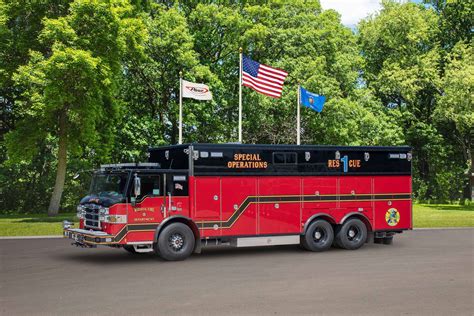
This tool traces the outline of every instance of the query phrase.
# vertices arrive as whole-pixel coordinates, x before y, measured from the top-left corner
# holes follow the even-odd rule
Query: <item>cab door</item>
[[[128,224],[143,224],[160,222],[163,218],[161,212],[161,207],[163,203],[162,186],[161,174],[151,173],[141,173],[136,175],[140,177],[140,195],[136,196],[133,196],[134,189],[132,188],[132,199],[135,199],[135,205],[131,206],[131,210],[128,214]]]
[[[188,176],[185,174],[181,174],[169,173],[164,175],[164,182],[165,186],[163,210],[167,211],[163,215],[167,217],[177,215],[181,215],[189,217],[189,189]]]

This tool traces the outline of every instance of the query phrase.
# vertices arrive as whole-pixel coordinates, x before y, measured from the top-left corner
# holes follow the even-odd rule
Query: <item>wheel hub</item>
[[[314,235],[315,239],[319,240],[320,238],[321,240],[322,234],[318,231],[316,231]]]
[[[355,231],[351,229],[352,230],[349,230],[348,234],[350,238],[353,238],[356,234],[356,232]]]
[[[180,251],[184,244],[184,240],[182,236],[179,234],[174,234],[170,236],[169,240],[169,244],[172,249],[176,251]]]

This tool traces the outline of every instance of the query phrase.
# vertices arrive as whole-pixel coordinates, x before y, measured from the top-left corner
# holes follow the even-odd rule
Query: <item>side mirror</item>
[[[135,197],[139,196],[141,193],[141,179],[135,173],[134,182],[134,193]]]

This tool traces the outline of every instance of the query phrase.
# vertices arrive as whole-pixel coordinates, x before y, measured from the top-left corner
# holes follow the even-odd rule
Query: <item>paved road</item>
[[[356,251],[333,249],[324,253],[309,253],[292,246],[265,248],[229,249],[209,249],[183,262],[163,262],[151,255],[131,255],[120,249],[103,248],[83,249],[70,246],[68,240],[58,239],[30,240],[0,240],[0,315],[45,314],[152,314],[156,315],[185,314],[201,315],[256,314],[280,315],[311,314],[426,314],[474,315],[474,229],[454,230],[420,230],[397,235],[393,246],[370,244]]]

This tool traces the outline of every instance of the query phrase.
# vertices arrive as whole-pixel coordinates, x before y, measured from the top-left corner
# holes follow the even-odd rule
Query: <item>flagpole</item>
[[[180,71],[179,74],[179,86],[180,84],[179,93],[179,142],[177,143],[182,144],[182,71]]]
[[[239,50],[239,114],[238,133],[239,143],[242,143],[242,47],[240,47]]]
[[[300,88],[300,84],[298,84],[297,99],[297,145],[300,145],[300,129],[301,131],[300,122]]]

